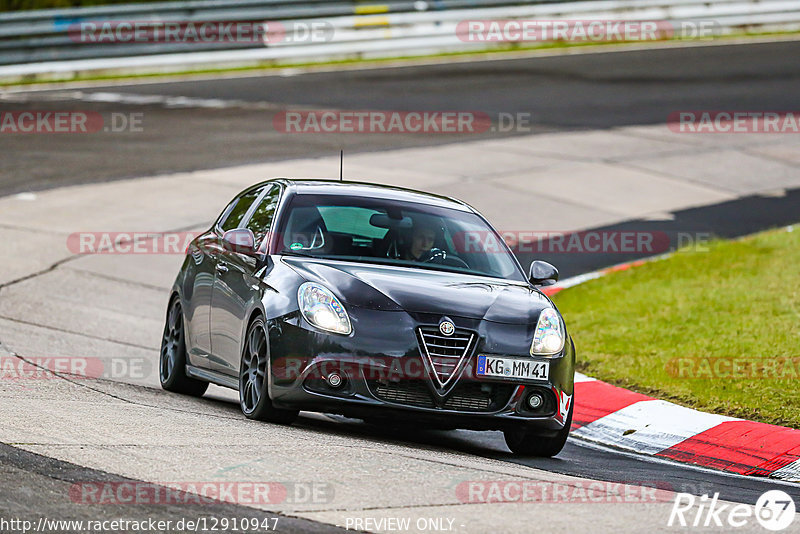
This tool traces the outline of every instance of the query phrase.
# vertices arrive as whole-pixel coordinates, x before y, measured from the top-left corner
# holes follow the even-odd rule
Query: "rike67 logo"
[[[699,497],[686,493],[677,493],[668,522],[668,527],[718,527],[726,530],[745,527],[751,525],[753,517],[765,529],[772,531],[782,531],[788,528],[795,520],[796,508],[793,499],[786,492],[779,490],[770,490],[760,496],[754,507],[746,504],[719,503],[719,493],[715,493],[712,497],[705,495]]]

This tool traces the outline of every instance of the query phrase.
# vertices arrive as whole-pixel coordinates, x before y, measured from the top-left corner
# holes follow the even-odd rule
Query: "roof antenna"
[[[339,179],[340,177],[340,182],[343,181],[343,150],[340,150],[340,172]]]

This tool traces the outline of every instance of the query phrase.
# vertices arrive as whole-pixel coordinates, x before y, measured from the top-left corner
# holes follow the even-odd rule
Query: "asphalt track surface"
[[[383,436],[387,439],[397,440],[407,443],[416,443],[485,456],[565,475],[575,476],[615,483],[633,484],[698,495],[720,493],[720,499],[735,502],[754,503],[761,494],[770,489],[781,489],[789,494],[796,500],[800,497],[800,486],[785,484],[778,485],[773,481],[749,477],[731,476],[708,470],[693,469],[677,463],[649,461],[640,457],[600,448],[571,438],[560,454],[553,458],[532,458],[516,457],[507,451],[502,444],[501,434],[496,432],[416,430],[402,427],[385,429],[363,424],[357,420],[349,420],[336,416],[331,416],[337,423],[330,424],[330,429],[339,432],[350,432],[356,435]],[[321,429],[329,425],[314,420],[314,425]]]
[[[7,519],[14,518],[36,525],[40,518],[72,520],[111,521],[122,518],[138,521],[195,521],[214,518],[236,518],[241,521],[256,519],[259,523],[267,519],[269,525],[275,525],[275,531],[308,534],[347,531],[336,527],[299,518],[287,517],[280,514],[268,514],[248,507],[216,502],[206,502],[194,504],[190,495],[185,495],[186,503],[136,505],[116,504],[76,504],[65,498],[75,484],[119,484],[135,482],[130,479],[110,474],[28,452],[0,443],[0,517]],[[54,529],[53,532],[72,532],[72,529]]]
[[[705,233],[713,237],[730,239],[747,235],[763,230],[797,223],[800,211],[800,189],[789,189],[784,196],[774,197],[755,195],[742,197],[738,199],[705,206],[674,211],[672,220],[649,221],[642,219],[633,219],[592,230],[607,232],[645,232],[662,233],[669,238],[671,247],[679,246],[680,235],[688,233]],[[587,254],[553,253],[517,253],[523,267],[535,259],[542,259],[558,266],[562,275],[567,277],[589,272],[613,265],[636,260],[646,256],[634,253],[599,253]],[[550,246],[547,250],[557,250]]]
[[[225,167],[247,163],[330,155],[342,148],[347,153],[439,144],[514,134],[494,132],[466,134],[344,134],[285,135],[272,127],[275,113],[300,106],[344,110],[473,111],[486,113],[496,120],[500,114],[530,113],[532,126],[521,133],[608,128],[616,126],[664,123],[670,113],[681,110],[795,110],[800,89],[800,42],[790,41],[744,45],[709,46],[553,56],[279,76],[260,76],[99,86],[78,89],[87,95],[109,93],[222,100],[230,105],[221,109],[77,100],[66,95],[77,88],[13,95],[0,88],[0,111],[50,110],[97,111],[107,117],[112,112],[143,112],[143,131],[112,134],[4,135],[0,138],[0,195],[64,185],[137,177],[176,171]]]
[[[314,74],[280,77],[276,76],[95,87],[81,91],[161,95],[232,100],[245,103],[224,109],[169,108],[158,105],[101,104],[75,100],[42,101],[46,93],[32,93],[28,102],[5,101],[0,106],[1,110],[43,109],[142,110],[145,114],[145,132],[115,135],[57,136],[2,136],[2,149],[0,194],[175,171],[329,154],[341,146],[350,152],[456,142],[467,136],[286,136],[270,127],[275,110],[294,105],[351,109],[430,110],[473,109],[491,114],[533,112],[537,131],[605,128],[622,125],[663,123],[669,113],[682,109],[790,110],[796,108],[800,85],[800,43],[783,42],[745,46],[720,46],[568,56]],[[374,436],[393,441],[425,444],[505,460],[555,472],[600,480],[645,484],[649,481],[668,482],[674,490],[698,494],[720,492],[722,499],[753,504],[760,493],[779,487],[800,501],[800,490],[761,479],[734,477],[592,448],[572,440],[556,459],[513,458],[495,433],[416,431],[378,428],[341,417],[330,420],[302,418],[300,424],[327,432]],[[50,512],[96,519],[99,512],[49,498],[43,488],[88,478],[68,475],[83,468],[0,445],[0,498],[20,517],[29,505],[43,515]],[[673,221],[658,221],[659,229],[706,228],[719,235],[733,237],[768,227],[796,222],[800,191],[795,190],[780,198],[754,197],[678,212]],[[551,258],[570,276],[635,256],[569,255]],[[246,515],[248,508],[221,505],[219,511],[203,506],[201,514]],[[330,531],[336,527],[305,521],[291,524],[290,531]],[[173,517],[170,509],[136,509],[135,515]],[[276,108],[256,110],[246,103],[276,103]],[[645,221],[632,221],[613,226],[641,229]],[[51,489],[53,495],[64,495],[64,488]],[[187,516],[191,511],[181,506],[180,515]]]

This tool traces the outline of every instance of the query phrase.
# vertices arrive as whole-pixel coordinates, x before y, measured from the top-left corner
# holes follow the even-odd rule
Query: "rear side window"
[[[219,226],[223,232],[239,228],[242,220],[255,200],[260,194],[263,189],[258,189],[246,193],[237,199],[233,205],[226,210],[227,212],[220,221]]]

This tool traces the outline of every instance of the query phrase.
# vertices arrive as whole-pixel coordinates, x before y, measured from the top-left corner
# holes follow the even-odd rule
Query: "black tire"
[[[296,418],[299,412],[295,410],[278,409],[273,406],[268,391],[268,373],[269,345],[263,318],[259,316],[254,319],[248,328],[246,336],[240,364],[239,387],[240,407],[245,416],[250,419],[282,424],[291,424]]]
[[[161,348],[159,364],[159,377],[162,388],[168,391],[199,397],[206,393],[209,383],[188,377],[185,372],[186,360],[186,350],[184,321],[180,299],[176,295],[171,301],[168,308]]]
[[[557,455],[563,448],[567,440],[572,422],[573,410],[575,400],[573,395],[572,401],[565,426],[554,436],[544,436],[538,435],[535,429],[523,427],[504,431],[504,437],[507,445],[514,454],[521,455],[543,457],[551,457]]]

